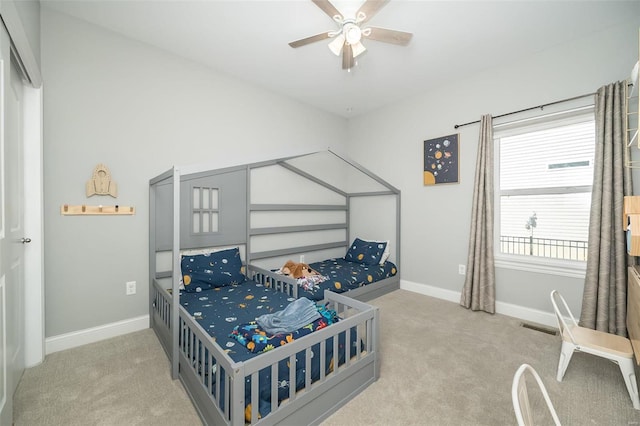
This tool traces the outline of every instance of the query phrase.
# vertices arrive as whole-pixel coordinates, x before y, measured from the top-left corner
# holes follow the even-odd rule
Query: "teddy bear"
[[[311,275],[317,275],[318,273],[312,269],[307,264],[303,263],[298,263],[288,260],[285,264],[281,269],[281,272],[285,275],[291,276],[296,279],[303,277],[307,277]]]

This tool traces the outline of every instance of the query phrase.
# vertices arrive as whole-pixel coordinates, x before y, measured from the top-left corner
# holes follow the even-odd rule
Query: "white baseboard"
[[[100,326],[51,337],[45,339],[46,354],[52,353],[72,348],[145,329],[149,327],[149,314],[138,317]],[[554,313],[541,311],[512,304],[496,301],[496,313],[497,313],[552,327],[557,327]],[[459,304],[461,293],[459,292],[405,280],[400,281],[400,288],[409,291],[453,302]]]
[[[78,331],[63,334],[51,337],[45,339],[45,352],[48,354],[76,347],[141,330],[149,328],[149,315],[142,316],[133,318]]]
[[[521,306],[513,304],[496,301],[496,313],[555,328],[557,325],[555,314],[551,312],[547,312]],[[461,292],[435,287],[430,285],[401,280],[400,284],[400,288],[409,291],[453,302],[460,303]]]

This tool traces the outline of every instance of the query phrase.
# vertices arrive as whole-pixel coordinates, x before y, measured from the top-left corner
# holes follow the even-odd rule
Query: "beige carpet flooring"
[[[542,377],[563,425],[640,425],[640,411],[633,409],[617,365],[605,360],[583,354],[575,354],[561,384],[555,380],[560,344],[559,337],[521,327],[520,321],[509,317],[467,311],[456,304],[400,290],[371,301],[381,309],[381,378],[327,419],[323,426],[364,425],[515,425],[511,396],[512,376],[521,363],[530,363]],[[71,425],[196,425],[200,422],[181,384],[170,379],[169,363],[152,330],[139,332],[49,355],[43,364],[26,371],[14,398],[14,418],[16,426]],[[533,407],[542,409],[538,392],[532,392]],[[549,419],[542,417],[538,424],[549,424]]]
[[[151,328],[119,337],[48,355],[42,364],[26,370],[14,396],[14,426],[52,426],[57,425],[74,426],[105,425],[199,425],[201,422],[180,382],[171,379],[168,359]]]

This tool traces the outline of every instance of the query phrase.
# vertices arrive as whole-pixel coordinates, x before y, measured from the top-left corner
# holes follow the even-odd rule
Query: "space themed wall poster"
[[[447,183],[458,183],[459,179],[459,134],[454,134],[424,141],[424,185],[431,185]]]

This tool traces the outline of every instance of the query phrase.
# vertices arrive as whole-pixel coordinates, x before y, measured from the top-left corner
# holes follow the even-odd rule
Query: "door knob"
[[[22,238],[21,241],[23,244],[30,243],[31,241],[31,239],[29,238]]]

